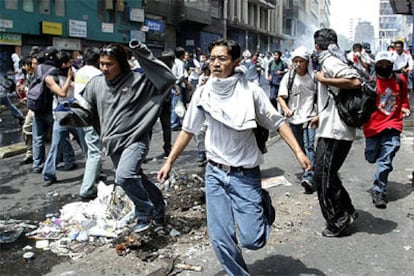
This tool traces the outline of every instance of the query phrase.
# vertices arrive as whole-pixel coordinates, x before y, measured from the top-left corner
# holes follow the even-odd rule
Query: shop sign
[[[144,25],[148,27],[149,30],[160,32],[163,32],[164,26],[164,24],[160,21],[149,19],[145,19]]]
[[[105,33],[113,33],[114,31],[114,24],[108,23],[102,23],[102,32]]]
[[[143,9],[131,8],[129,10],[129,19],[130,21],[139,22],[144,22],[145,17],[144,16],[144,11]]]
[[[73,20],[69,20],[69,36],[74,37],[86,38],[87,36],[87,22],[85,21]]]
[[[58,35],[62,35],[62,24],[60,23],[44,21],[42,21],[41,24],[42,30],[41,28],[41,33],[44,34]]]
[[[0,34],[0,45],[22,45],[22,38],[21,34],[2,33],[0,33]]]
[[[59,49],[70,50],[81,50],[82,47],[80,39],[68,38],[54,37],[53,40],[53,46]]]
[[[13,20],[1,19],[0,20],[0,28],[13,28]]]
[[[130,37],[131,40],[137,40],[144,43],[146,42],[145,32],[136,30],[131,30]]]

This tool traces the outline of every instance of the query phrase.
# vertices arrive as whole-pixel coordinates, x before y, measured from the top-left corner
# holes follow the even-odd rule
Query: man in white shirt
[[[296,49],[292,54],[292,61],[293,67],[290,72],[284,75],[279,88],[278,101],[284,114],[288,121],[297,141],[301,145],[302,149],[313,164],[315,153],[314,145],[315,129],[317,125],[316,108],[316,101],[317,83],[314,79],[312,68],[309,64],[310,54],[302,45]],[[312,194],[314,190],[313,187],[313,181],[314,171],[304,171],[302,177],[301,184],[307,194]]]
[[[205,144],[208,161],[205,176],[207,216],[208,231],[212,245],[219,260],[223,267],[229,275],[245,276],[250,275],[238,244],[251,250],[261,249],[266,243],[270,234],[270,227],[274,219],[274,212],[268,193],[261,188],[261,175],[259,166],[264,160],[263,155],[258,146],[253,130],[259,124],[267,128],[277,129],[284,140],[291,148],[303,169],[311,170],[311,163],[301,149],[284,119],[274,108],[262,88],[256,84],[248,81],[244,72],[245,68],[238,67],[241,54],[241,48],[235,41],[220,39],[212,42],[210,46],[211,53],[210,58],[211,77],[206,84],[196,89],[184,119],[182,129],[165,164],[160,170],[157,177],[160,182],[166,180],[174,162],[192,139],[193,135],[198,133],[206,120],[207,126]]]
[[[398,74],[402,74],[406,77],[407,77],[409,72],[413,69],[413,60],[411,56],[411,54],[404,52],[404,42],[399,40],[394,42],[395,51],[393,56],[394,58],[393,71]]]
[[[97,190],[95,184],[100,173],[101,167],[101,163],[102,147],[99,135],[95,129],[91,126],[88,126],[83,128],[85,135],[85,142],[88,148],[83,180],[80,189],[79,195],[84,199],[97,197]],[[93,47],[85,49],[83,59],[86,64],[77,71],[74,82],[74,91],[75,97],[78,101],[82,101],[81,93],[90,79],[98,75],[102,74],[102,71],[98,69],[99,67],[100,52],[98,48]]]
[[[173,73],[176,78],[176,82],[175,85],[171,91],[172,95],[172,102],[171,125],[171,129],[176,131],[181,129],[181,120],[175,111],[176,104],[180,101],[185,102],[185,96],[186,88],[188,83],[187,80],[188,76],[183,59],[184,59],[185,50],[181,47],[177,47],[175,50],[175,54],[176,56],[172,70]]]
[[[353,50],[347,54],[347,60],[357,69],[367,74],[370,74],[370,67],[373,62],[368,54],[363,51],[362,48],[362,44],[358,43],[354,43],[356,44],[353,44]]]
[[[338,174],[338,172],[346,158],[351,148],[353,141],[356,137],[356,129],[345,124],[340,117],[334,101],[329,92],[338,93],[340,88],[349,89],[358,88],[361,84],[360,76],[356,70],[348,65],[341,50],[337,44],[337,34],[333,29],[323,28],[314,33],[315,48],[318,54],[322,70],[315,73],[319,82],[317,99],[318,103],[319,125],[316,132],[317,142],[315,161],[315,169],[314,182],[316,186],[320,205],[322,213],[326,221],[326,228],[322,231],[322,235],[326,237],[336,237],[342,235],[347,228],[352,224],[357,215],[348,192],[346,190]]]

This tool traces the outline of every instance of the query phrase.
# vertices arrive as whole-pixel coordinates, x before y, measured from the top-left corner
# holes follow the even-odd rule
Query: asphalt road
[[[349,235],[339,238],[324,238],[320,233],[324,226],[316,195],[304,195],[298,181],[299,167],[292,154],[284,143],[277,136],[267,143],[269,151],[265,156],[265,163],[262,167],[263,178],[283,175],[294,185],[273,187],[269,190],[277,209],[276,221],[286,221],[291,215],[295,228],[274,228],[271,239],[266,247],[257,251],[244,250],[244,255],[250,271],[252,275],[414,275],[414,192],[408,177],[414,168],[413,128],[406,128],[402,135],[402,145],[394,161],[394,171],[390,174],[389,193],[390,201],[386,210],[376,209],[372,204],[369,192],[375,167],[363,159],[364,140],[360,132],[340,173],[346,187],[360,216],[349,230]],[[69,172],[58,171],[58,183],[46,188],[41,186],[41,175],[31,173],[30,165],[18,165],[22,155],[15,156],[0,160],[0,219],[18,218],[43,219],[46,213],[54,211],[62,203],[76,200],[83,171],[84,160],[78,148],[77,153],[79,168]],[[203,272],[184,272],[179,275],[225,275],[210,247],[186,257],[188,262],[203,265]],[[153,159],[142,167],[153,178],[164,160],[155,158],[163,152],[159,125],[156,124],[149,158]],[[201,173],[202,169],[193,165],[197,154],[194,141],[176,163],[176,169],[192,172]],[[61,260],[50,258],[47,264],[50,275],[62,275],[57,271],[76,271],[76,266],[82,266],[82,260],[77,264]],[[24,269],[31,269],[25,264],[10,261],[1,264],[2,275],[24,275]],[[111,162],[106,157],[103,165],[109,181],[113,178]],[[105,268],[105,257],[98,252],[94,255],[95,260],[100,262],[100,267]],[[13,253],[14,248],[0,251],[3,259]],[[91,271],[88,275],[105,275],[97,271]],[[124,274],[136,275],[133,270]],[[286,205],[287,196],[292,205]],[[19,266],[26,266],[21,270],[15,270]]]

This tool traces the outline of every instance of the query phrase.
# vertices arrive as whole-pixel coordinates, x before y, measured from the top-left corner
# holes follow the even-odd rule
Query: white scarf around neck
[[[211,115],[216,120],[224,124],[229,127],[239,131],[257,127],[253,91],[245,77],[245,66],[237,66],[233,75],[224,79],[211,77],[202,89],[200,99],[198,106]]]

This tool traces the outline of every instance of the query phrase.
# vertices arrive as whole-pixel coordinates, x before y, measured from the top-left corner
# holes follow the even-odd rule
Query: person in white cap
[[[246,71],[246,76],[247,80],[255,83],[258,84],[259,82],[257,71],[257,67],[255,63],[252,59],[252,55],[250,51],[246,49],[243,53],[243,59],[240,64],[246,66],[247,72]]]
[[[376,55],[375,62],[377,96],[377,110],[372,114],[369,122],[363,125],[363,131],[366,138],[365,155],[366,160],[370,163],[376,163],[376,170],[374,177],[372,199],[375,206],[382,209],[386,208],[387,202],[387,192],[388,176],[393,169],[392,162],[400,147],[400,137],[403,127],[403,117],[408,117],[410,114],[410,107],[408,97],[408,92],[406,79],[398,77],[393,71],[393,57],[391,52],[380,52]]]
[[[310,55],[305,47],[301,46],[294,51],[292,55],[292,62],[294,71],[290,72],[283,77],[279,88],[278,101],[285,117],[287,117],[291,128],[296,138],[302,149],[313,164],[315,153],[314,140],[315,142],[315,129],[317,125],[318,119],[316,112],[317,107],[316,102],[317,82],[315,81],[312,69],[309,65]],[[313,181],[314,171],[304,171],[302,176],[301,185],[305,188],[305,193],[309,194],[313,194]]]

